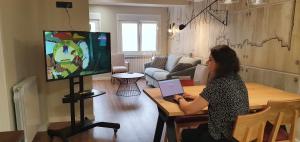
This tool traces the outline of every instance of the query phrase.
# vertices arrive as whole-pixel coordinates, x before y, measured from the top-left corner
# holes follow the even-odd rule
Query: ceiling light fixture
[[[190,19],[186,24],[183,24],[179,25],[179,30],[182,30],[189,24],[197,17],[210,7],[212,5],[218,1],[219,0],[215,0],[203,9],[195,16]]]
[[[230,4],[239,3],[239,0],[220,0],[219,3],[220,4]]]
[[[252,5],[261,5],[266,4],[265,0],[250,0]]]

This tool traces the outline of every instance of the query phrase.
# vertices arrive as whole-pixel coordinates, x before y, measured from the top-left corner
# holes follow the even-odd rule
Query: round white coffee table
[[[112,77],[118,80],[120,83],[116,94],[119,96],[125,96],[127,97],[140,95],[141,93],[141,92],[137,84],[137,82],[140,78],[144,77],[144,74],[138,73],[115,73],[117,74],[113,74]]]

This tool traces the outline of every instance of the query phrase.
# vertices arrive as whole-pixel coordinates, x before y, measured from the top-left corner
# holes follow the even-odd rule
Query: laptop
[[[184,91],[179,79],[170,79],[172,80],[168,80],[160,81],[158,82],[161,93],[161,94],[163,98],[164,99],[171,102],[175,103],[177,102],[173,99],[174,95],[183,95],[184,93]]]

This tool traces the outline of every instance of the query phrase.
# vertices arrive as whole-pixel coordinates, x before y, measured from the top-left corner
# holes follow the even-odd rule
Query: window
[[[138,24],[136,23],[122,23],[122,47],[123,51],[138,51]]]
[[[156,18],[138,15],[132,15],[120,14],[123,16],[119,16],[119,28],[118,32],[119,44],[120,49],[125,52],[129,53],[130,52],[154,52],[157,50],[158,42],[158,28],[159,28],[158,24],[160,20],[160,17]]]
[[[141,50],[144,51],[156,51],[157,41],[157,24],[155,23],[142,23],[141,40],[142,38],[141,43]]]
[[[122,47],[123,51],[156,51],[157,43],[157,24],[155,23],[132,23],[124,22],[121,27],[122,29]]]

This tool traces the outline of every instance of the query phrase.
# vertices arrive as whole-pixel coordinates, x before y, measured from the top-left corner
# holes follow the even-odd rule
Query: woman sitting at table
[[[247,89],[244,83],[238,73],[240,68],[239,60],[234,50],[226,45],[218,45],[211,49],[211,53],[208,61],[207,61],[209,73],[209,80],[206,86],[199,96],[191,96],[186,94],[182,97],[183,96],[176,95],[174,98],[178,103],[181,109],[187,114],[195,114],[203,109],[208,106],[208,124],[198,126],[198,128],[194,129],[187,129],[183,130],[182,135],[182,142],[200,142],[227,141],[232,138],[232,133],[235,121],[238,115],[244,114],[248,113],[249,107],[248,94]],[[187,102],[184,98],[190,98],[195,99],[191,102]]]

